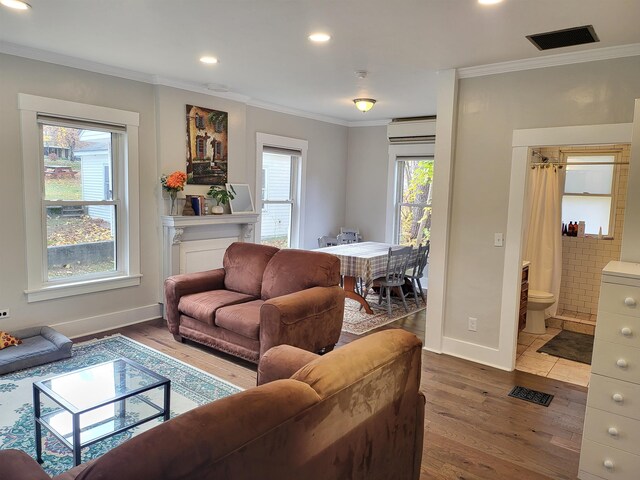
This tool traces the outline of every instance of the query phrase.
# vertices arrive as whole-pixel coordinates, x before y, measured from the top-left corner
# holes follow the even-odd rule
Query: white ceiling
[[[230,92],[246,96],[252,104],[268,104],[352,122],[435,114],[437,70],[532,58],[563,53],[640,43],[640,0],[505,0],[500,4],[486,7],[473,0],[84,0],[27,0],[34,8],[23,13],[0,6],[0,51],[16,51],[16,46],[35,49],[128,70],[169,81],[201,87],[211,83],[227,86]],[[524,35],[593,23],[600,43],[539,52]],[[362,95],[379,100],[374,109],[364,115],[356,110],[351,100]],[[306,36],[315,31],[325,31],[333,36],[329,43],[320,45],[309,42]],[[207,67],[198,60],[205,53],[219,58],[219,64]],[[367,79],[357,79],[355,70],[368,70]]]

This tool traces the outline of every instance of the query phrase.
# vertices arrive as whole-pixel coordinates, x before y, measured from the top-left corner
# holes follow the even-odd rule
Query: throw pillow
[[[0,331],[0,350],[10,346],[17,345],[21,344],[23,342],[21,340],[13,336],[6,332]]]

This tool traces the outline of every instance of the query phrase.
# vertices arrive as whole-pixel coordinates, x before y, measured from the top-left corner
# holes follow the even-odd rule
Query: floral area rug
[[[130,359],[171,380],[171,414],[172,418],[193,408],[241,391],[238,387],[121,335],[109,337],[73,345],[71,358],[0,376],[0,449],[21,449],[36,459],[33,402],[33,383],[47,378],[123,357]],[[72,452],[43,427],[43,467],[48,474],[54,476],[73,467]],[[135,435],[158,425],[162,420],[156,419],[82,449],[82,462],[96,458]],[[43,402],[44,412],[54,405]],[[160,390],[152,394],[162,395]]]
[[[348,299],[345,300],[345,308],[342,331],[357,335],[361,335],[382,326],[386,325],[404,317],[420,311],[424,311],[426,307],[425,302],[420,298],[418,299],[419,307],[416,307],[415,301],[411,296],[405,299],[409,312],[405,311],[402,301],[398,298],[392,297],[392,312],[390,317],[388,314],[386,304],[384,300],[381,306],[377,305],[379,295],[371,290],[366,298],[373,310],[374,314],[367,314],[364,309],[360,310],[360,304],[354,300]]]

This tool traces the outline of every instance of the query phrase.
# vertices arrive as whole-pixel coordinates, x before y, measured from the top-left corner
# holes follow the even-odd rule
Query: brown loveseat
[[[256,480],[414,480],[419,478],[421,461],[424,423],[424,396],[419,392],[421,368],[421,343],[415,336],[403,330],[395,329],[377,333],[353,342],[322,357],[285,345],[272,349],[261,359],[259,367],[260,381],[273,381],[192,410],[134,437],[95,460],[71,469],[55,480],[161,480]],[[32,458],[17,450],[0,451],[3,478],[14,480],[45,480],[49,478]],[[273,380],[292,369],[296,372],[287,380]]]
[[[338,286],[340,277],[340,262],[338,258],[324,253],[289,249],[280,250],[274,247],[249,243],[232,243],[224,253],[223,268],[203,272],[172,276],[165,281],[165,312],[169,330],[178,341],[187,338],[256,363],[264,352],[275,345],[288,344],[313,352],[330,351],[339,339],[344,313],[344,290]]]

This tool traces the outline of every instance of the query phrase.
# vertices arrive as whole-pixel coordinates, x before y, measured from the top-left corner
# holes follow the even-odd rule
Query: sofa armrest
[[[0,450],[0,477],[13,480],[51,480],[49,476],[44,471],[37,462],[23,451],[12,449]]]
[[[332,347],[338,341],[343,321],[345,293],[343,289],[337,286],[330,287],[315,287],[267,300],[261,307],[260,316],[260,357],[272,347],[283,344],[292,345],[311,352],[317,352],[326,347]]]
[[[165,303],[165,314],[170,332],[176,335],[178,334],[179,320],[180,315],[178,311],[178,305],[181,297],[185,295],[207,291],[224,289],[225,270],[223,268],[206,271],[172,276],[167,278],[164,283]]]
[[[270,349],[260,358],[257,371],[257,385],[262,385],[280,379],[287,379],[302,367],[321,356],[289,345],[280,345]]]

